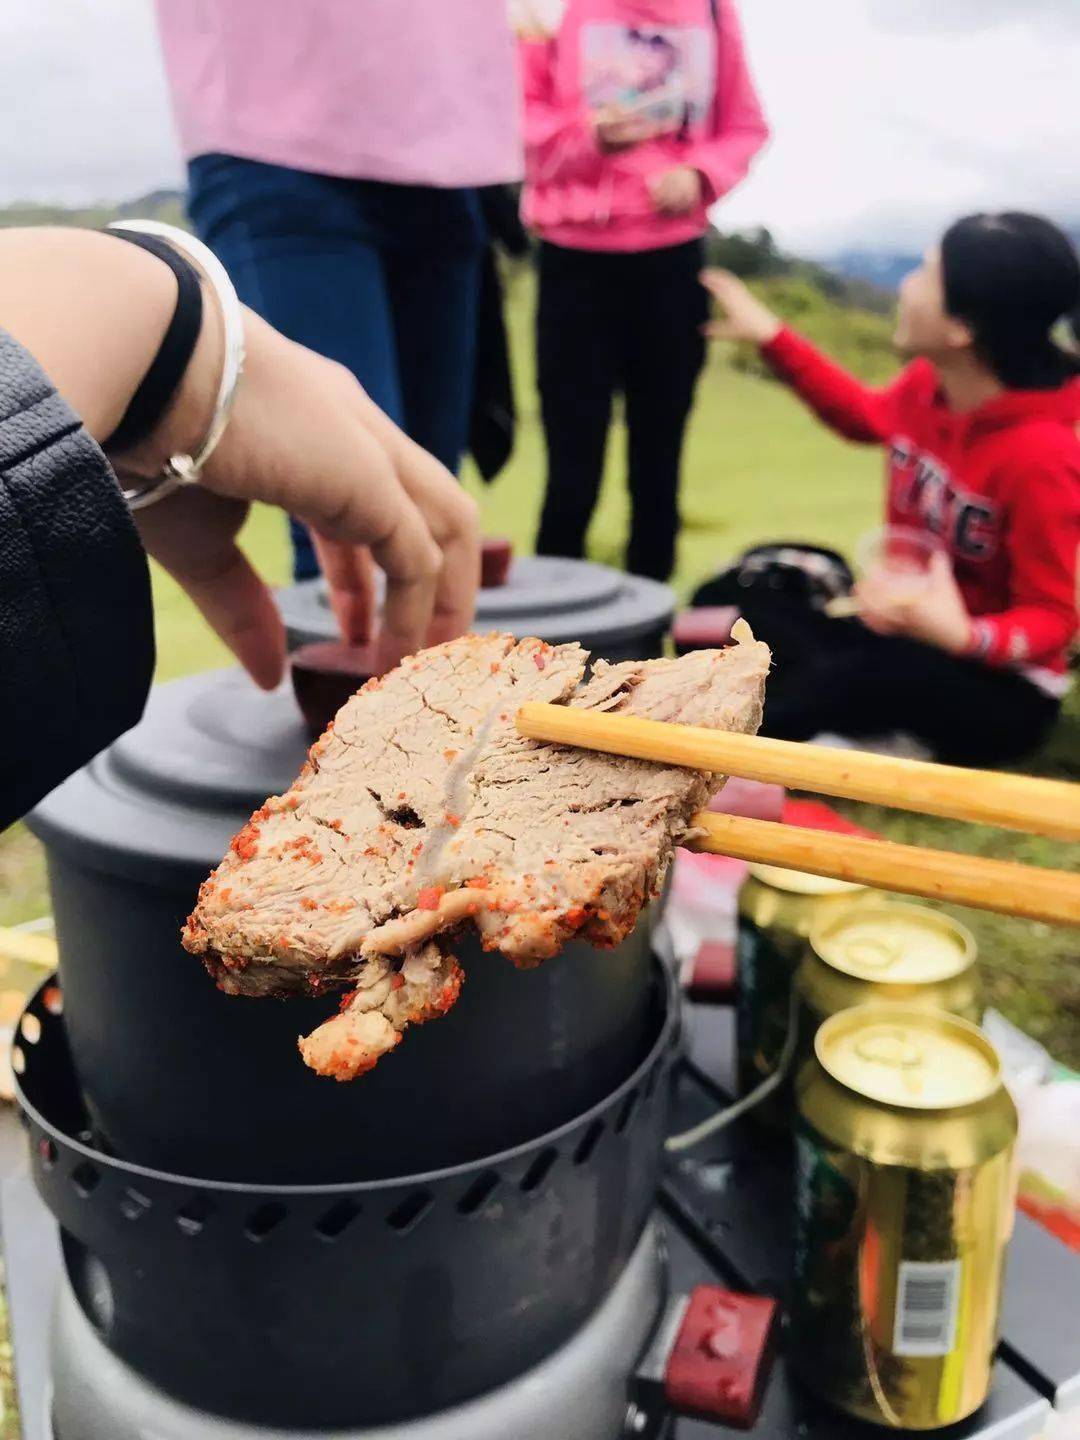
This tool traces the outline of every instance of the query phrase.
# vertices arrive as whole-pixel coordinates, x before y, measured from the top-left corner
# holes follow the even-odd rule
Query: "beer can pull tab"
[[[664,1396],[669,1407],[680,1414],[708,1418],[736,1428],[750,1429],[757,1417],[772,1360],[779,1313],[777,1302],[771,1298],[734,1293],[715,1286],[700,1286],[691,1292],[669,1352],[663,1374]]]

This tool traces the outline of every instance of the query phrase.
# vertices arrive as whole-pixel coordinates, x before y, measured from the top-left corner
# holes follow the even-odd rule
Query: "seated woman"
[[[1024,214],[975,215],[956,222],[901,287],[895,344],[911,363],[884,389],[867,388],[786,327],[731,274],[712,270],[702,278],[725,315],[708,328],[712,337],[755,342],[775,372],[832,428],[848,439],[887,446],[887,523],[928,532],[939,542],[927,583],[913,594],[876,570],[857,585],[858,619],[832,619],[807,604],[748,591],[743,611],[757,635],[773,648],[776,667],[768,692],[763,733],[804,741],[826,731],[862,739],[904,731],[946,762],[982,765],[1007,762],[1038,746],[1055,721],[1067,683],[1069,649],[1076,637],[1080,527],[1080,363],[1055,344],[1051,331],[1080,305],[1080,262],[1068,238],[1047,220]]]

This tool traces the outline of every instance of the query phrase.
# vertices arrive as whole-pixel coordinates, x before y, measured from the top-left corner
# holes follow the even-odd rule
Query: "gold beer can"
[[[977,952],[974,937],[962,923],[930,907],[888,899],[875,894],[871,903],[826,914],[815,924],[796,976],[798,1041],[793,1074],[810,1055],[818,1025],[846,1008],[878,1001],[916,1009],[942,1010],[977,1023],[981,1017],[981,998],[976,964]]]
[[[891,1427],[924,1430],[949,1426],[975,1412],[987,1396],[997,1336],[1005,1254],[1013,1223],[1016,1110],[1003,1084],[997,1053],[976,1025],[943,1012],[908,1010],[876,1003],[840,1012],[818,1029],[813,1055],[797,1076],[794,1279],[790,1334],[791,1362],[804,1383],[839,1409],[860,1419]]]
[[[744,1095],[776,1071],[790,1024],[792,985],[813,929],[855,901],[876,894],[859,885],[765,865],[752,865],[739,894],[736,1020],[738,1089]],[[791,1098],[777,1091],[754,1111],[755,1116],[774,1126],[789,1124]]]

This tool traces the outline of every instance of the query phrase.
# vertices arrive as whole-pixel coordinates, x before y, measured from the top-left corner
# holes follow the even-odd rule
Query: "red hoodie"
[[[971,655],[993,665],[1016,667],[1048,693],[1064,694],[1070,646],[1078,633],[1078,552],[1080,548],[1080,380],[1053,391],[1010,391],[964,414],[949,409],[930,361],[916,360],[883,390],[866,387],[789,329],[784,329],[762,352],[775,370],[830,427],[851,440],[887,444],[888,522],[929,531],[946,543],[966,606],[974,620]]]

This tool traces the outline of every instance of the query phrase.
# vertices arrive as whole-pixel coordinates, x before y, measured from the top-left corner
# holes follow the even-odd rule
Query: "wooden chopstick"
[[[1056,924],[1080,925],[1080,875],[938,850],[927,850],[902,844],[702,811],[694,819],[695,826],[706,833],[688,843],[690,849],[798,870],[916,896],[950,902]]]
[[[528,738],[686,767],[937,816],[1004,827],[1065,840],[1080,840],[1080,786],[1040,778],[955,767],[622,716],[613,716],[562,705],[528,703],[517,710],[517,731]]]

